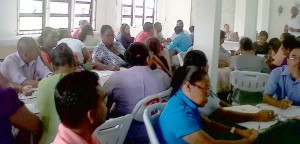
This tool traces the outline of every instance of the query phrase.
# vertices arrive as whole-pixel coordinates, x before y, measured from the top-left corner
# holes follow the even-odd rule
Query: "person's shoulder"
[[[287,65],[283,65],[285,66],[274,68],[276,69],[273,69],[271,73],[270,74],[270,75],[274,75],[278,76],[282,74],[283,72],[287,71],[288,67]]]

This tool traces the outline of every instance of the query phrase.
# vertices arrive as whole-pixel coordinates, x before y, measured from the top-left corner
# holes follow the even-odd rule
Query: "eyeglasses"
[[[292,56],[288,58],[289,60],[294,61],[299,60],[300,62],[300,57],[299,57]]]
[[[199,86],[195,84],[192,84],[192,85],[197,87],[207,93],[211,92],[210,91],[210,88],[206,88]]]

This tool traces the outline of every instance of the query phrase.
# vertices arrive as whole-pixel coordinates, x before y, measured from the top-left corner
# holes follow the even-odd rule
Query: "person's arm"
[[[33,87],[33,88],[37,88],[39,83],[39,81],[35,80],[31,80],[27,79],[23,81],[22,84],[23,85],[29,85]]]
[[[98,58],[94,58],[92,62],[94,66],[94,69],[101,70],[106,70],[117,71],[121,69],[117,66],[106,65],[101,62]]]
[[[44,65],[44,64],[39,57],[36,61],[36,70],[38,78],[42,78],[40,79],[47,77],[53,73],[48,69],[48,67]]]
[[[171,41],[170,45],[165,46],[167,47],[167,49],[171,50],[177,47],[179,41],[178,37],[175,37],[173,41],[172,39],[172,43]]]
[[[89,53],[87,49],[87,48],[84,47],[82,50],[83,57],[84,59],[83,58],[83,63],[87,63],[89,59],[90,58]]]
[[[263,97],[263,102],[274,106],[277,107],[282,108],[280,109],[285,109],[289,107],[292,103],[293,102],[287,99],[288,98],[283,99],[280,101],[275,99],[270,95],[266,93],[265,93]]]
[[[110,112],[110,110],[114,102],[114,99],[113,90],[115,87],[116,79],[116,75],[114,74],[112,74],[108,80],[107,80],[103,86],[104,90],[105,89],[107,96],[107,104],[106,104],[108,112]]]
[[[218,68],[229,67],[230,64],[227,60],[223,59],[221,60],[219,60],[218,64]]]
[[[212,144],[246,144],[251,143],[257,138],[258,134],[256,131],[251,130],[250,133],[249,137],[239,140],[216,140],[211,137],[202,130],[200,130],[185,136],[182,139],[188,143],[193,144],[203,144],[207,143]]]

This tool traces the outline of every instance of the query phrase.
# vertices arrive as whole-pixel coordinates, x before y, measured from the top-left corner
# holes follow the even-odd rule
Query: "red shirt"
[[[155,37],[154,36],[152,33],[148,32],[141,31],[136,37],[134,41],[135,42],[140,42],[144,43],[147,41],[145,40],[151,37]]]

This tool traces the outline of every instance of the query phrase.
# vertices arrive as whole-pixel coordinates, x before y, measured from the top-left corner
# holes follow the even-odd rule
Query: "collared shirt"
[[[92,134],[89,142],[87,142],[81,137],[70,129],[65,126],[61,123],[59,126],[57,135],[56,136],[54,142],[53,140],[53,144],[100,144],[100,142],[96,139],[97,138],[93,135]]]
[[[152,34],[153,33],[141,31],[136,37],[134,40],[134,42],[140,42],[145,43],[148,38],[153,37],[155,36]]]
[[[159,118],[158,123],[156,129],[157,135],[161,142],[169,144],[186,144],[187,142],[182,139],[185,136],[193,133],[197,131],[202,130],[203,126],[200,117],[200,113],[198,110],[198,106],[193,102],[180,90],[178,90],[178,92],[168,101],[166,106],[161,115]]]
[[[96,47],[93,52],[92,59],[98,58],[103,64],[108,65],[122,66],[126,64],[126,62],[121,58],[109,50],[108,49],[103,42],[100,42]],[[122,55],[124,55],[125,49],[121,44],[117,42],[113,42],[113,47]]]
[[[19,110],[24,104],[24,103],[19,100],[18,97],[18,96],[14,89],[10,88],[6,88],[4,89],[0,89],[0,143],[3,144],[12,144],[13,142],[12,127],[10,123],[9,118],[11,116]]]
[[[287,24],[289,28],[291,27],[295,29],[300,29],[300,17],[298,14],[296,17],[292,18],[290,18]],[[300,36],[300,32],[291,32],[289,29],[289,33],[295,36],[296,38]]]
[[[234,70],[245,71],[252,71],[265,73],[269,73],[270,71],[269,67],[267,65],[262,57],[256,56],[253,54],[247,53],[243,53],[245,54],[234,56],[233,56],[231,61],[230,66],[229,66],[232,71]]]
[[[38,59],[34,61],[32,61],[27,65],[21,58],[18,52],[16,52],[7,56],[4,60],[1,67],[1,72],[4,77],[9,81],[13,83],[20,84],[21,84],[27,79],[34,80],[41,79],[45,77],[46,77],[52,73],[43,63],[40,58],[39,56]]]
[[[156,32],[158,31],[154,30],[154,36],[158,38],[161,42],[166,41],[166,40],[162,34],[161,32]]]
[[[187,34],[186,34],[183,32],[180,33],[174,38],[170,44],[170,45],[165,46],[170,50],[175,49],[178,51],[176,52],[186,52],[191,45],[192,47],[193,42],[192,44],[192,40],[191,37]]]
[[[265,89],[264,93],[268,94],[272,96],[275,95],[275,97],[279,100],[281,100],[287,97],[289,100],[293,101],[293,105],[297,105],[300,106],[300,81],[292,78],[290,72],[289,73],[289,68],[286,64],[285,66],[279,67],[273,70],[271,73]]]
[[[220,101],[222,101],[217,97],[212,95],[208,97],[208,100],[204,107],[200,107],[198,108],[201,113],[207,116],[211,115],[214,111],[221,107],[220,105]]]
[[[173,29],[172,32],[170,35],[170,39],[174,40],[174,39],[177,35]],[[188,35],[190,35],[190,32],[186,30],[183,30],[184,33]]]

